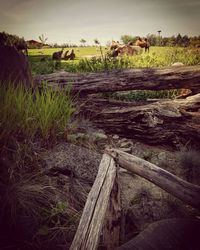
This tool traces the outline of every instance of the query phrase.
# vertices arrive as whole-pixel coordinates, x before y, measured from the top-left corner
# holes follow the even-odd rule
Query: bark
[[[153,164],[149,162],[135,156],[129,154],[117,149],[106,149],[107,153],[115,159],[120,166],[128,170],[133,173],[138,175],[144,178],[158,186],[174,196],[181,200],[185,203],[190,205],[200,210],[200,187],[196,185],[190,183]]]
[[[189,89],[193,91],[193,93],[198,93],[200,90],[200,65],[194,66],[183,66],[179,67],[157,68],[130,69],[124,70],[116,70],[107,72],[95,73],[90,73],[76,74],[64,72],[60,72],[47,75],[39,75],[34,78],[34,82],[40,85],[42,81],[46,81],[49,85],[54,87],[58,86],[62,88],[72,85],[72,93],[78,93],[81,95],[85,95],[94,93],[107,92],[121,91],[134,90],[153,90],[176,89]]]
[[[185,99],[181,99],[166,101],[161,101],[144,105],[136,106],[134,102],[125,102],[104,100],[92,99],[80,105],[80,113],[90,118],[93,123],[98,127],[104,129],[107,133],[116,134],[128,138],[136,139],[144,142],[148,144],[163,144],[176,146],[180,146],[180,144],[190,143],[194,146],[199,147],[200,135],[200,94],[189,97]]]

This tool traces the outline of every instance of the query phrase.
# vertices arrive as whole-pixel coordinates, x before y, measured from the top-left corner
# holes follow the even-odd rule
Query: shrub
[[[191,150],[187,151],[183,151],[178,154],[178,157],[180,161],[181,165],[183,168],[184,174],[187,180],[193,182],[198,182],[200,179],[200,152],[195,150]]]

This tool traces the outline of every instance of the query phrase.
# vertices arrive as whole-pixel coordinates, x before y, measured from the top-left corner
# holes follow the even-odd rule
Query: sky
[[[200,0],[98,0],[8,0],[0,0],[0,32],[3,31],[23,37],[27,40],[33,39],[38,41],[38,37],[43,34],[48,38],[47,43],[73,43],[80,44],[80,39],[85,39],[87,44],[92,44],[96,37],[102,44],[112,40],[119,40],[122,35],[142,36],[143,37],[149,34],[157,34],[157,30],[161,30],[161,36],[170,36],[180,34],[189,36],[200,35]]]

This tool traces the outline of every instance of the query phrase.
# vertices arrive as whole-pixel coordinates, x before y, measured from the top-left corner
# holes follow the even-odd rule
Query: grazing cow
[[[136,40],[135,45],[141,47],[141,48],[145,48],[145,52],[148,51],[149,52],[150,43],[148,42],[147,38],[143,39],[142,39],[139,37],[137,41]]]
[[[55,60],[61,60],[63,51],[64,50],[62,47],[62,50],[57,52],[54,52],[52,56],[52,59]]]

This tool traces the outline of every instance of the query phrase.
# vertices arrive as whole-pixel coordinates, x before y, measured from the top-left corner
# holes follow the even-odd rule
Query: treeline
[[[186,35],[182,36],[181,34],[176,35],[178,36],[164,37],[153,34],[149,34],[148,33],[147,38],[151,46],[168,46],[187,47],[191,47],[200,48],[200,35],[198,36],[190,37]],[[25,42],[24,38],[21,38],[15,35],[12,35],[5,32],[0,32],[0,45],[9,45],[11,46],[19,44],[24,44]],[[83,47],[90,47],[88,44],[87,46],[84,44],[80,45],[74,44],[65,43],[61,44],[54,43],[49,45],[51,47],[58,48]],[[123,35],[122,35],[120,39],[122,43],[126,44],[131,41],[131,42],[135,43],[139,36]],[[109,42],[108,41],[107,45],[111,43]]]
[[[152,34],[148,34],[147,37],[148,41],[150,42],[151,46],[169,46],[188,47],[194,47],[199,48],[200,46],[200,35],[198,36],[190,37],[186,35],[182,36],[183,35],[179,34],[176,36],[167,37],[163,37],[158,35]],[[134,44],[136,40],[137,40],[139,36],[138,36],[125,35],[121,36],[121,41],[125,44],[126,44],[130,41],[132,41]]]

